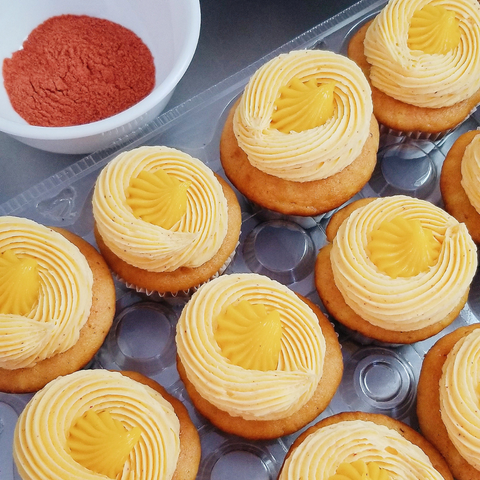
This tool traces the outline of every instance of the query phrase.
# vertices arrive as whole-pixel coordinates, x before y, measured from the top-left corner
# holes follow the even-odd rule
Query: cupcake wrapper
[[[444,131],[433,133],[418,131],[402,131],[393,129],[383,124],[379,123],[380,133],[382,135],[388,135],[405,137],[410,138],[416,140],[428,140],[434,142],[441,140],[456,129],[472,115],[476,112],[477,108],[478,107],[474,107],[466,117],[454,127],[451,128]]]
[[[171,303],[185,303],[191,296],[194,293],[203,285],[223,274],[231,263],[236,253],[239,242],[238,242],[235,248],[220,269],[206,281],[187,290],[182,290],[175,292],[159,292],[154,290],[150,290],[126,281],[122,278],[115,274],[114,273],[115,278],[129,289],[135,290],[139,294],[146,297],[147,299],[156,301],[165,300]]]
[[[442,139],[457,128],[457,127],[440,132],[433,133],[417,131],[401,131],[392,129],[382,124],[379,124],[381,136],[388,135],[399,137],[404,137],[416,140],[428,140],[433,142],[438,141]]]

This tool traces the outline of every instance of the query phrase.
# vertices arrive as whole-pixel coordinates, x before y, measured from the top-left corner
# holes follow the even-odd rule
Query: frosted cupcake
[[[459,221],[465,223],[472,237],[476,243],[480,243],[480,146],[480,131],[476,130],[464,133],[457,139],[450,149],[443,163],[440,180],[440,187],[445,209]]]
[[[357,193],[368,182],[375,166],[379,139],[378,126],[373,114],[370,86],[361,69],[346,57],[328,51],[306,50],[282,54],[266,63],[253,75],[239,100],[230,111],[223,130],[220,145],[221,162],[227,176],[237,189],[249,199],[264,208],[289,215],[314,216],[338,207]]]
[[[113,272],[130,287],[149,294],[156,292],[162,295],[188,292],[224,271],[232,258],[239,239],[241,223],[241,210],[235,194],[225,181],[216,175],[202,162],[181,151],[166,147],[145,146],[121,153],[102,170],[96,182],[93,198],[93,213],[95,221],[95,237],[100,250]]]
[[[58,376],[68,374],[85,366],[93,357],[102,344],[112,324],[115,308],[115,293],[113,281],[108,267],[98,252],[83,239],[63,229],[54,230],[24,218],[6,216],[0,218],[0,391],[19,393],[36,391]]]
[[[480,436],[479,432],[480,418],[478,406],[478,379],[477,368],[480,361],[480,324],[460,328],[440,339],[430,350],[425,357],[422,367],[418,387],[417,413],[422,432],[436,447],[445,458],[456,480],[476,479],[480,478]]]
[[[331,242],[319,251],[315,268],[315,283],[322,302],[335,319],[349,328],[369,338],[391,343],[411,343],[425,339],[437,333],[455,320],[467,300],[470,285],[477,268],[477,249],[465,225],[459,222],[445,211],[426,201],[404,196],[395,196],[382,198],[358,200],[333,215],[327,229],[327,239]]]
[[[345,412],[326,418],[308,429],[294,442],[287,455],[278,478],[280,480],[291,480],[317,478],[328,480],[341,480],[367,478],[373,480],[402,480],[407,479],[454,480],[444,459],[432,445],[415,430],[401,422],[385,415],[359,412]]]
[[[348,47],[348,54],[364,71],[371,83],[374,113],[381,125],[394,133],[423,137],[438,138],[465,120],[480,102],[480,63],[479,59],[480,43],[480,7],[477,0],[390,0],[375,19],[361,28],[352,38]]]
[[[13,456],[22,480],[58,479],[75,479],[90,480],[107,478],[145,480],[195,480],[200,459],[200,444],[198,434],[181,402],[169,395],[159,384],[135,372],[112,372],[104,370],[84,370],[54,380],[32,398],[19,417],[14,433]]]
[[[192,297],[184,308],[178,322],[176,339],[178,371],[196,408],[215,425],[224,431],[252,439],[274,438],[297,431],[315,418],[327,407],[339,384],[343,373],[343,361],[337,336],[331,324],[314,304],[300,297],[283,285],[264,276],[255,274],[233,274],[220,277],[202,286]]]

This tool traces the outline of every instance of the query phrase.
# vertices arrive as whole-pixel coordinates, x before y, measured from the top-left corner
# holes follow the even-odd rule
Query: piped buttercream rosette
[[[313,396],[323,372],[326,344],[316,316],[310,307],[285,286],[264,276],[255,274],[233,274],[222,276],[200,287],[184,308],[178,323],[176,339],[178,354],[189,380],[201,396],[221,410],[246,420],[275,420],[287,417],[301,408]],[[282,326],[282,338],[277,368],[266,371],[244,368],[233,363],[224,356],[215,338],[216,320],[229,306],[238,304],[243,301],[264,305],[268,312],[274,310],[279,313]]]
[[[127,430],[140,429],[140,437],[126,461],[122,471],[116,478],[125,479],[135,478],[140,480],[163,479],[170,480],[175,472],[180,450],[179,421],[171,404],[153,389],[128,378],[117,372],[111,372],[104,370],[85,370],[57,378],[36,394],[23,411],[17,423],[14,439],[14,456],[15,462],[23,478],[48,478],[52,480],[76,479],[91,480],[108,478],[85,467],[73,459],[68,446],[70,431],[77,421],[90,410],[97,412],[107,412]],[[88,443],[88,435],[84,440]]]
[[[247,155],[251,164],[265,173],[287,180],[302,182],[324,179],[339,172],[352,163],[359,155],[369,134],[369,128],[373,110],[370,87],[362,71],[354,62],[343,56],[329,51],[305,50],[282,54],[262,66],[253,76],[246,87],[235,113],[233,121],[234,132],[240,147]],[[301,131],[283,132],[271,125],[272,117],[277,109],[275,102],[280,97],[282,88],[288,87],[294,80],[306,84],[313,79],[318,85],[333,85],[333,115],[321,125]]]
[[[439,385],[441,418],[447,430],[450,439],[462,457],[476,469],[480,470],[480,432],[479,397],[479,388],[480,344],[480,330],[476,329],[459,340],[448,355],[443,367],[442,375]]]
[[[220,183],[209,168],[199,160],[181,151],[166,147],[140,147],[121,154],[111,161],[101,172],[96,183],[93,199],[93,212],[98,231],[108,248],[117,256],[131,265],[152,272],[170,272],[182,267],[197,267],[209,260],[218,252],[226,235],[228,218],[227,202]],[[136,216],[127,201],[128,192],[132,178],[137,178],[141,172],[155,173],[159,168],[181,182],[189,182],[185,214],[170,228],[165,228]]]
[[[458,305],[469,287],[477,268],[477,252],[476,247],[465,226],[443,210],[426,201],[400,195],[391,197],[379,198],[352,212],[341,225],[335,237],[330,255],[335,283],[347,304],[360,316],[372,324],[387,330],[400,331],[416,330],[433,324],[441,320]],[[372,260],[368,248],[368,242],[371,235],[384,221],[392,220],[400,215],[408,220],[418,220],[423,227],[431,231],[439,243],[439,253],[434,264],[415,275],[393,278],[378,268]]]
[[[36,298],[30,309],[22,314],[14,313],[3,305],[0,315],[0,367],[9,370],[33,366],[39,362],[56,354],[66,351],[78,341],[81,329],[89,318],[92,301],[93,274],[86,259],[79,249],[60,234],[31,220],[7,216],[0,218],[0,256],[9,255],[18,260],[29,259],[35,262],[38,270],[39,285]],[[8,266],[3,265],[0,274],[0,288],[4,291],[8,287],[10,300],[17,292],[21,297],[25,292],[26,284],[12,284],[7,274]]]
[[[420,107],[435,108],[452,106],[472,96],[480,87],[480,63],[477,58],[480,47],[480,6],[476,0],[391,0],[373,21],[366,34],[364,45],[366,57],[371,67],[369,76],[372,84],[386,94],[402,102]],[[457,46],[446,53],[426,53],[422,50],[409,48],[409,30],[413,15],[427,5],[440,6],[449,12],[453,12],[459,24],[460,38]],[[435,34],[433,30],[428,34],[430,39]]]
[[[286,460],[279,478],[281,480],[308,478],[311,472],[315,472],[316,478],[328,479],[333,478],[348,478],[335,475],[339,466],[343,463],[349,463],[361,461],[367,463],[374,462],[387,472],[390,479],[406,479],[415,480],[419,478],[433,480],[441,480],[445,478],[434,467],[429,458],[420,447],[412,443],[394,430],[386,426],[363,420],[351,420],[340,422],[325,426],[308,435],[304,441],[298,446]],[[360,478],[358,475],[351,478]]]

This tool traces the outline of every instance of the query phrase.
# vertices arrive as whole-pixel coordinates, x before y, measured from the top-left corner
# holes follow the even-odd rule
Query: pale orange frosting
[[[372,324],[387,330],[400,331],[412,331],[431,325],[441,320],[456,307],[469,287],[477,268],[477,249],[465,225],[459,222],[440,208],[426,201],[399,195],[376,199],[367,205],[356,210],[342,223],[334,239],[331,255],[331,261],[335,283],[347,304],[361,317]],[[368,249],[369,236],[382,222],[393,219],[398,216],[403,216],[407,219],[419,220],[423,228],[430,229],[441,246],[438,256],[434,264],[416,275],[393,278],[378,268],[371,259]]]
[[[118,478],[124,480],[170,480],[175,472],[180,450],[179,432],[180,428],[179,421],[172,406],[158,393],[149,387],[134,381],[118,373],[105,370],[82,370],[66,376],[58,377],[37,393],[27,405],[18,420],[14,434],[13,455],[19,472],[24,480],[38,480],[43,477],[52,480],[87,480],[106,479],[105,475],[94,472],[74,460],[67,445],[71,427],[91,408],[99,411],[108,410],[114,419],[119,420],[129,430],[139,427],[141,431],[140,438],[130,453]]]
[[[371,66],[370,77],[372,85],[391,97],[406,103],[421,107],[434,108],[447,107],[471,97],[480,87],[480,63],[477,58],[480,47],[480,6],[477,0],[390,0],[368,28],[364,43],[364,49],[366,57]],[[412,17],[426,5],[441,6],[449,12],[454,12],[456,19],[459,23],[460,39],[457,46],[446,53],[426,53],[422,50],[409,48],[409,33]]]
[[[273,420],[287,417],[297,411],[312,397],[323,372],[326,344],[316,315],[308,305],[284,285],[258,274],[231,274],[220,277],[202,286],[192,297],[182,311],[177,327],[176,341],[178,355],[189,379],[201,395],[212,404],[233,416],[239,416],[247,420]],[[235,305],[243,300],[263,304],[268,313],[274,310],[279,312],[282,325],[282,335],[280,355],[275,369],[266,371],[244,368],[233,363],[225,357],[215,339],[216,319],[231,305]]]
[[[286,460],[278,480],[294,480],[311,478],[311,473],[315,471],[315,478],[327,479],[335,474],[341,463],[362,460],[366,462],[374,462],[387,471],[391,480],[443,480],[443,476],[434,468],[429,458],[421,448],[406,439],[396,431],[385,426],[362,420],[355,420],[336,423],[319,429],[307,436],[305,440],[298,446]]]
[[[209,168],[199,160],[181,151],[166,147],[144,146],[120,154],[103,169],[97,180],[93,197],[93,212],[98,230],[108,248],[120,258],[130,264],[142,269],[155,272],[168,272],[183,267],[197,267],[208,261],[217,253],[225,238],[228,224],[228,206],[220,183]],[[131,179],[137,177],[143,171],[154,173],[158,169],[163,169],[166,173],[175,177],[181,182],[191,182],[187,190],[187,206],[185,214],[169,230],[160,226],[137,217],[127,201]]]
[[[284,179],[299,182],[323,179],[338,173],[353,162],[361,152],[368,137],[371,118],[373,110],[370,86],[361,69],[352,61],[346,57],[329,51],[305,50],[282,54],[266,63],[253,75],[245,89],[234,116],[233,123],[234,132],[239,145],[246,154],[250,163],[263,172]],[[311,125],[291,126],[299,131],[286,132],[278,130],[272,122],[279,105],[278,100],[294,80],[305,84],[304,88],[309,89],[309,83],[313,80],[316,86],[332,85],[333,89],[333,114],[324,123],[314,120],[312,128],[306,128]],[[302,98],[298,97],[297,101],[302,102]]]
[[[480,471],[480,389],[478,369],[480,362],[480,330],[475,329],[457,342],[448,355],[443,367],[441,379],[439,383],[440,401],[440,409],[442,420],[447,430],[450,439],[461,456],[476,469]]]
[[[470,202],[477,212],[480,213],[480,135],[476,135],[466,148],[461,163],[461,184],[465,191]]]
[[[0,315],[0,368],[14,369],[34,366],[38,362],[69,349],[78,341],[81,329],[89,318],[92,301],[93,274],[86,259],[77,247],[60,234],[49,228],[27,219],[6,216],[0,218],[0,254],[9,251],[20,260],[24,259],[35,260],[38,272],[39,284],[38,291],[29,311],[24,314],[3,311]]]

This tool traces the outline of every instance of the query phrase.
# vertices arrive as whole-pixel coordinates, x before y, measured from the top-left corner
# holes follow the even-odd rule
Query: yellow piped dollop
[[[335,474],[330,476],[328,480],[390,480],[390,473],[385,469],[380,467],[378,463],[374,462],[365,462],[361,460],[350,462],[344,462],[340,464]]]
[[[408,45],[411,50],[420,50],[427,54],[445,54],[457,47],[460,41],[461,34],[459,22],[455,17],[455,13],[440,5],[428,4],[415,12],[412,18],[408,34]]]
[[[120,420],[114,418],[109,411],[96,412],[89,409],[70,429],[70,435],[66,441],[73,459],[89,470],[114,479],[122,471],[130,453],[141,437],[141,429],[137,426],[128,430]]]
[[[246,369],[266,371],[273,370],[277,367],[281,348],[282,326],[279,312],[275,310],[267,311],[264,304],[254,304],[246,300],[244,300],[235,305],[229,305],[224,313],[218,317],[215,338],[224,355],[234,364]]]
[[[0,255],[0,314],[27,315],[30,313],[38,298],[40,287],[40,280],[38,270],[38,264],[35,259],[27,257],[19,258],[12,250],[7,250]]]
[[[377,267],[392,278],[403,277],[411,277],[426,271],[435,264],[439,256],[441,244],[434,236],[432,230],[423,227],[419,219],[408,219],[400,215],[390,220],[383,221],[376,230],[372,231],[367,246],[370,258]]]
[[[185,214],[187,210],[187,191],[192,182],[188,181],[181,182],[177,179],[160,168],[153,172],[142,170],[137,177],[133,177],[127,190],[127,197],[126,202],[131,207],[133,212],[136,217],[148,222],[166,229],[172,228]]]
[[[335,84],[332,82],[318,84],[313,78],[303,82],[300,78],[294,77],[290,84],[280,89],[280,96],[275,102],[275,110],[272,115],[271,127],[276,129],[284,133],[296,132],[300,132],[321,126],[325,124],[327,120],[333,116],[335,107],[334,100],[334,94]]]

